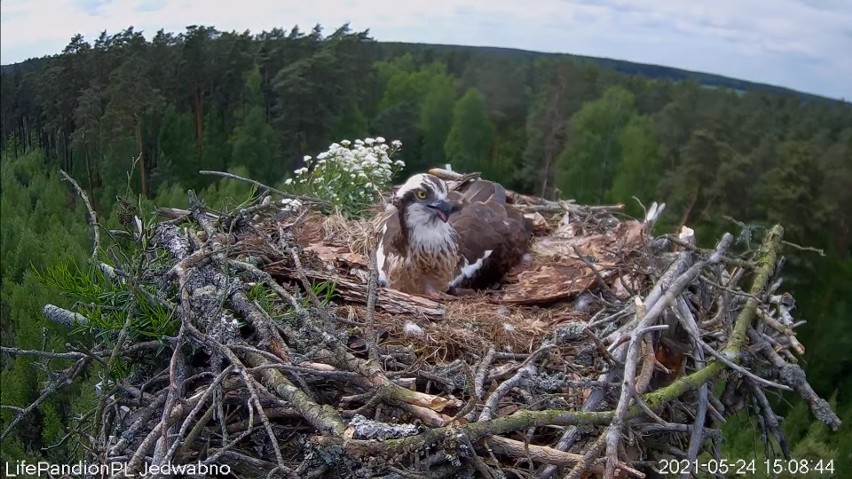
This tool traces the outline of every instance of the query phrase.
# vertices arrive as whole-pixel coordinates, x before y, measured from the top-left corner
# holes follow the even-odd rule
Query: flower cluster
[[[393,140],[389,145],[383,137],[354,140],[344,140],[329,146],[328,150],[314,157],[304,156],[305,166],[294,171],[295,176],[284,181],[287,187],[303,194],[326,200],[338,206],[350,216],[357,216],[363,212],[365,208],[374,203],[380,194],[391,186],[393,176],[405,166],[402,160],[393,160],[392,156],[399,151],[402,146],[400,140]]]
[[[293,198],[293,199],[289,198],[285,198],[281,200],[281,205],[282,205],[281,209],[293,212],[298,212],[303,206],[302,202],[297,199]]]

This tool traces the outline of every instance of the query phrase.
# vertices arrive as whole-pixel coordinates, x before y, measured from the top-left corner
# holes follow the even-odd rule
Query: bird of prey
[[[451,191],[446,182],[431,174],[416,174],[408,179],[394,194],[389,210],[381,224],[376,256],[380,285],[412,294],[439,297],[447,293],[458,293],[484,289],[499,284],[509,270],[520,262],[527,250],[531,234],[530,226],[521,213],[506,201],[506,189],[499,184],[481,179],[465,182]]]

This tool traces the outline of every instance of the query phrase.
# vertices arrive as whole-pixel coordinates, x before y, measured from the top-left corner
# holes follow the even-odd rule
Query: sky
[[[368,29],[375,40],[509,47],[536,51],[578,54],[669,66],[776,85],[835,98],[852,99],[852,0],[717,0],[712,2],[691,0],[393,0],[229,0],[0,0],[0,63],[7,64],[60,52],[76,32],[92,42],[103,30],[113,35],[131,25],[150,39],[159,29],[180,33],[189,25],[210,25],[220,30],[258,33],[278,27],[288,30],[297,25],[305,31],[320,23],[328,34],[346,22],[356,31]]]

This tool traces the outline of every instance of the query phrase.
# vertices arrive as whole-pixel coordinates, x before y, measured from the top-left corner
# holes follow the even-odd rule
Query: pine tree
[[[491,162],[491,156],[495,134],[495,130],[487,114],[486,104],[483,96],[477,89],[469,89],[456,104],[453,111],[453,122],[444,146],[445,154],[448,162],[452,164],[453,169],[464,172],[481,172],[486,178],[493,178],[500,173]]]
[[[259,70],[255,68],[246,75],[246,95],[248,99],[248,110],[240,125],[235,128],[229,141],[232,149],[232,159],[235,164],[242,165],[248,168],[249,176],[272,184],[283,177],[284,169],[278,154],[279,148],[276,134],[272,127],[266,122],[261,87],[261,78]]]
[[[45,173],[45,158],[42,153],[33,152],[14,159],[3,158],[0,174],[0,209],[2,248],[0,259],[0,280],[3,286],[0,296],[0,336],[4,346],[14,346],[26,349],[39,349],[45,347],[58,351],[64,348],[67,329],[48,322],[40,312],[46,302],[68,307],[67,302],[41,280],[39,273],[57,262],[72,260],[83,264],[87,256],[89,236],[81,205],[69,212],[69,194],[53,169]],[[40,448],[55,444],[64,433],[65,418],[59,405],[70,402],[77,391],[73,388],[62,392],[40,407],[40,412],[24,421],[12,436],[1,445],[5,459],[39,457]],[[19,356],[12,359],[4,356],[1,375],[0,404],[27,407],[39,394],[47,377],[41,368],[36,367],[33,358]],[[0,428],[4,429],[14,413],[4,409],[0,414]],[[54,449],[55,457],[67,457],[65,446]]]

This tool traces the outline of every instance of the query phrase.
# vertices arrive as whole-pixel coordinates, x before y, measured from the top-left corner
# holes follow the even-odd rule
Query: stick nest
[[[642,221],[623,217],[618,206],[582,206],[567,202],[551,202],[510,192],[509,198],[533,220],[535,235],[528,260],[508,277],[502,288],[472,297],[436,301],[376,287],[370,259],[375,223],[307,209],[285,210],[267,196],[231,214],[211,212],[190,192],[191,211],[161,209],[166,219],[145,231],[137,224],[136,240],[147,246],[126,265],[100,263],[116,287],[128,289],[139,300],[169,311],[177,323],[175,335],[141,343],[127,340],[126,328],[109,344],[55,353],[3,349],[11,354],[61,354],[73,363],[60,379],[79,377],[80,370],[120,357],[134,372],[120,380],[104,380],[99,407],[93,414],[101,428],[87,434],[88,462],[124,462],[129,473],[154,464],[202,463],[227,465],[241,477],[642,477],[652,475],[661,458],[693,459],[703,452],[719,457],[720,427],[727,416],[745,408],[755,412],[769,453],[789,456],[779,421],[766,398],[766,389],[794,389],[807,401],[818,419],[836,428],[840,421],[810,387],[798,363],[805,347],[796,339],[793,297],[781,290],[781,226],[768,230],[759,249],[735,252],[728,234],[711,250],[698,249],[687,227],[677,236],[654,236],[652,226],[664,207],[654,205]],[[80,314],[49,305],[44,312],[59,322],[87,322]],[[127,274],[133,263],[142,265],[136,279]],[[451,182],[465,179],[446,174]]]

